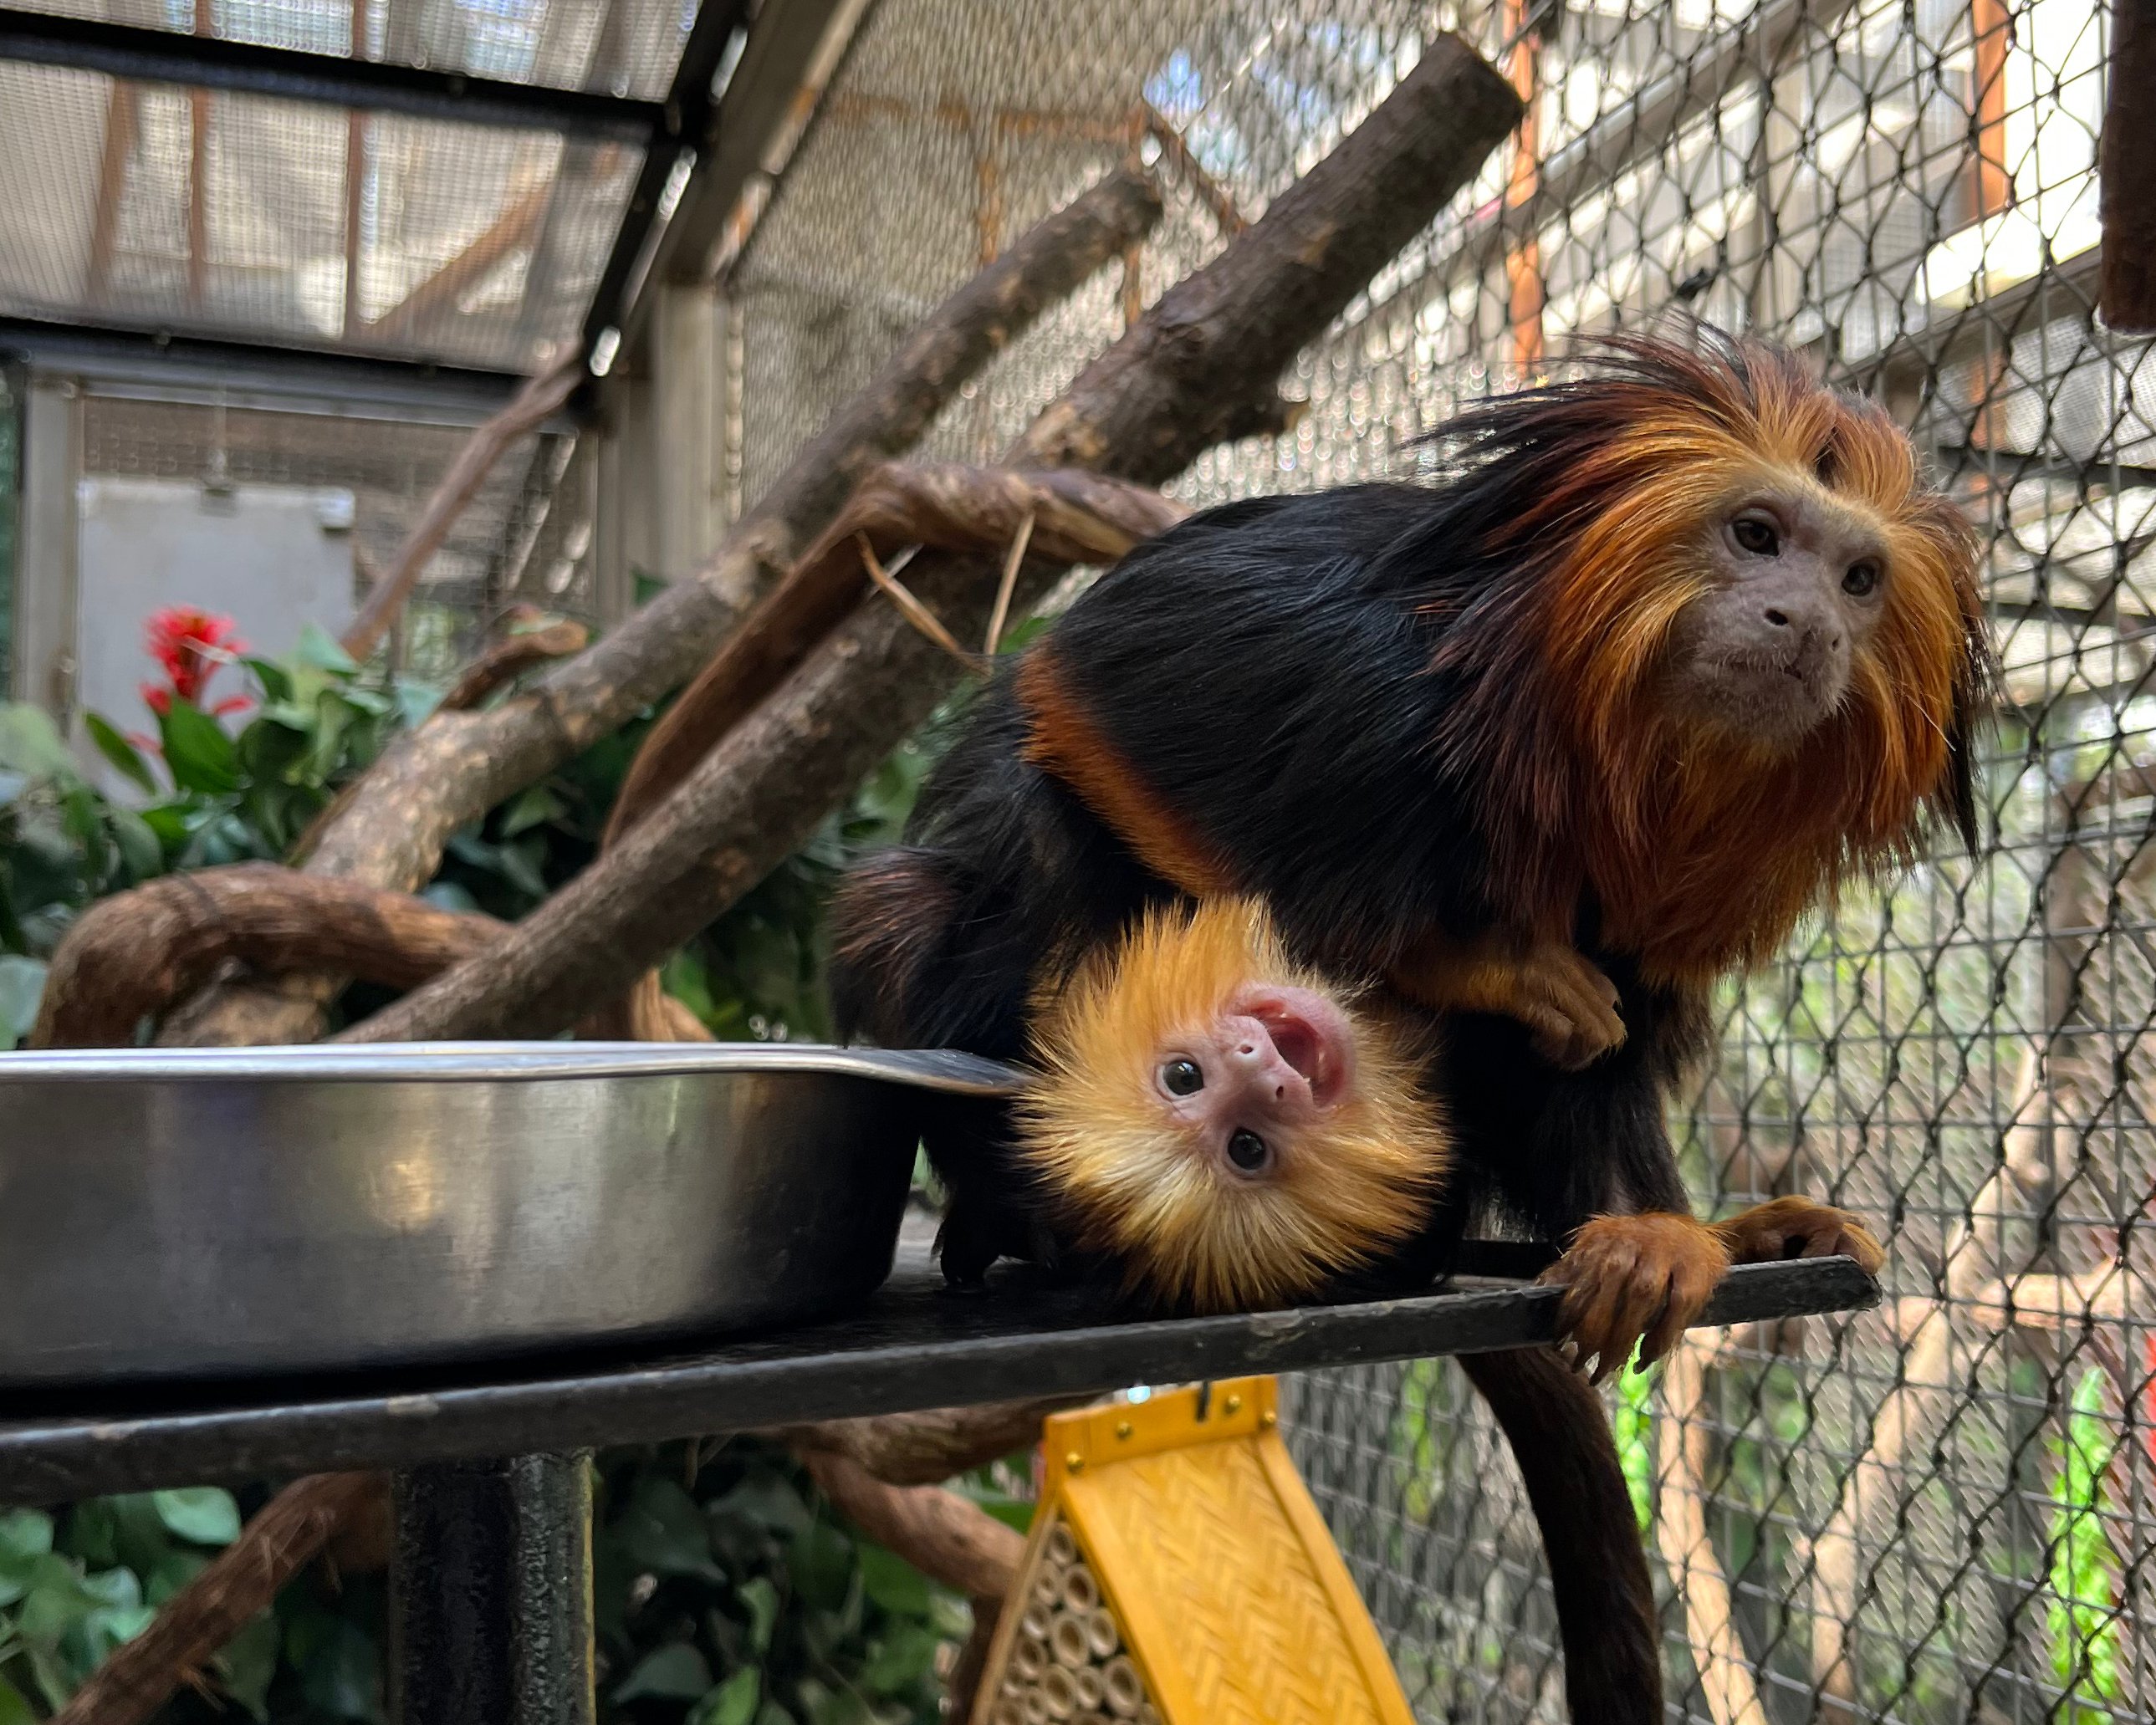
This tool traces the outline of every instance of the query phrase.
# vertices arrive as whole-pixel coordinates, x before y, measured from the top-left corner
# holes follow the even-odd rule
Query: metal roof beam
[[[508,82],[453,71],[307,52],[0,6],[0,59],[86,70],[125,80],[247,94],[464,125],[553,132],[647,146],[678,131],[679,122],[667,105],[597,93]]]

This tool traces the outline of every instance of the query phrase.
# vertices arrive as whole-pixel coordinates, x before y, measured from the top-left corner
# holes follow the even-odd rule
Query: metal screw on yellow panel
[[[1085,1464],[1083,1455],[1075,1450],[1066,1453],[1065,1462],[1066,1470],[1074,1473],[1081,1471]]]
[[[1118,1422],[1116,1430],[1116,1435],[1118,1440],[1127,1440],[1133,1435],[1134,1426],[1128,1421]]]
[[[1232,1394],[1225,1399],[1224,1409],[1227,1414],[1233,1415],[1240,1410],[1243,1403],[1240,1396]]]
[[[1276,1426],[1278,1419],[1276,1413],[1271,1410],[1266,1410],[1260,1415],[1260,1424],[1262,1428],[1270,1430]]]

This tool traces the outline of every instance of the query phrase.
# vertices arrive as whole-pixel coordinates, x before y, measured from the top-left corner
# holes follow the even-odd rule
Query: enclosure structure
[[[1876,1219],[1889,1245],[1887,1304],[1842,1326],[1762,1326],[1693,1338],[1650,1385],[1625,1379],[1617,1416],[1665,1595],[1672,1695],[1687,1716],[1725,1725],[1835,1717],[2068,1719],[2156,1712],[2145,1553],[2156,1529],[2156,1352],[2141,1220],[2152,1194],[2148,1034],[2156,1010],[2147,562],[2156,477],[2156,396],[2138,341],[2097,320],[2097,155],[2111,23],[2097,0],[1605,0],[1451,7],[1362,0],[873,0],[833,13],[797,67],[803,131],[773,122],[715,219],[701,188],[681,200],[698,245],[670,250],[616,342],[597,418],[552,433],[439,567],[444,598],[484,607],[531,588],[603,619],[686,567],[937,298],[1034,220],[1127,158],[1149,164],[1168,203],[1153,237],[1014,347],[938,424],[935,452],[988,459],[1141,307],[1219,247],[1372,105],[1438,28],[1459,28],[1531,100],[1523,131],[1301,363],[1311,407],[1290,433],[1212,454],[1173,489],[1192,503],[1414,470],[1413,438],[1459,401],[1549,373],[1573,334],[1690,311],[1804,347],[1832,377],[1881,394],[1984,530],[2005,711],[1984,762],[1985,852],[1937,857],[1881,895],[1856,895],[1727,1007],[1720,1060],[1678,1118],[1696,1196],[1717,1207],[1789,1190],[1836,1198]],[[240,460],[246,413],[284,411],[201,377],[108,396],[54,325],[136,322],[435,361],[434,372],[368,371],[376,425],[476,412],[501,380],[444,377],[440,362],[518,369],[540,356],[512,336],[546,253],[521,210],[547,171],[575,182],[576,268],[592,269],[632,173],[587,144],[502,151],[486,182],[396,204],[443,224],[393,268],[373,247],[349,131],[324,134],[321,231],[351,254],[337,291],[249,301],[179,234],[141,231],[100,193],[54,210],[58,176],[23,141],[73,126],[82,162],[110,162],[118,85],[74,72],[64,116],[39,69],[1,69],[0,209],[0,270],[1,336],[36,362],[9,385],[29,402],[23,540],[35,541],[39,434],[79,439],[84,471],[125,471],[162,418],[176,471]],[[1557,1659],[1532,1527],[1491,1431],[1446,1368],[1375,1367],[1289,1388],[1290,1435],[1424,1717],[1558,1717]],[[357,18],[387,62],[398,8],[198,3],[202,34],[348,44]],[[534,58],[458,63],[559,88],[591,83],[593,13],[561,1],[513,12]],[[494,271],[398,342],[363,335],[493,234]],[[192,151],[187,95],[142,108],[138,137],[169,176]],[[646,99],[665,79],[627,49],[608,86]],[[23,667],[40,592],[16,595],[17,687],[41,695]],[[321,472],[357,473],[362,440],[336,439]],[[263,426],[266,461],[300,459],[283,424]],[[74,418],[37,410],[81,377]],[[428,433],[383,432],[408,460]]]

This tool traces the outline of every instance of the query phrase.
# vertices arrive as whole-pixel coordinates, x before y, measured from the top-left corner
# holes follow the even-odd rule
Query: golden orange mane
[[[1822,388],[1787,353],[1724,340],[1696,353],[1660,342],[1609,343],[1614,363],[1594,379],[1492,403],[1460,422],[1470,454],[1492,465],[1509,454],[1517,504],[1484,547],[1524,563],[1528,578],[1502,614],[1514,636],[1497,652],[1509,674],[1482,677],[1447,744],[1458,752],[1488,748],[1507,763],[1484,780],[1504,799],[1483,810],[1501,883],[1522,920],[1561,939],[1584,886],[1600,907],[1603,944],[1638,956],[1648,981],[1690,985],[1772,956],[1800,916],[1848,878],[1908,857],[1929,808],[1970,826],[1966,736],[1979,705],[1986,660],[1972,528],[1950,501],[1923,482],[1907,436],[1875,404]],[[1844,706],[1792,752],[1772,754],[1717,739],[1671,716],[1656,696],[1665,647],[1680,611],[1711,583],[1710,524],[1760,485],[1820,494],[1870,521],[1887,549],[1881,624],[1856,659]],[[1489,624],[1449,633],[1438,658],[1457,665],[1491,644]]]
[[[1118,1260],[1133,1288],[1183,1311],[1217,1312],[1276,1306],[1317,1293],[1331,1278],[1369,1264],[1414,1235],[1427,1218],[1448,1163],[1450,1140],[1440,1111],[1422,1080],[1433,1051],[1426,1033],[1397,1015],[1377,1012],[1289,961],[1260,903],[1235,898],[1150,911],[1116,948],[1096,952],[1034,1004],[1030,1054],[1041,1076],[1019,1102],[1016,1152],[1060,1208],[1081,1246]],[[1153,1076],[1164,1049],[1219,1015],[1236,990],[1255,980],[1330,993],[1347,1013],[1357,1041],[1357,1077],[1320,1141],[1301,1142],[1265,1180],[1229,1177],[1183,1147],[1156,1097]]]

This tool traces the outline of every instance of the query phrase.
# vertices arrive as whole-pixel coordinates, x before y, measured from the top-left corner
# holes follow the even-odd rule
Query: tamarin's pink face
[[[1191,1031],[1169,1039],[1154,1070],[1153,1089],[1183,1144],[1224,1174],[1256,1181],[1277,1170],[1302,1137],[1332,1117],[1353,1088],[1355,1073],[1355,1036],[1343,1012],[1326,995],[1293,986],[1258,983],[1246,986],[1229,998],[1219,1014]]]

